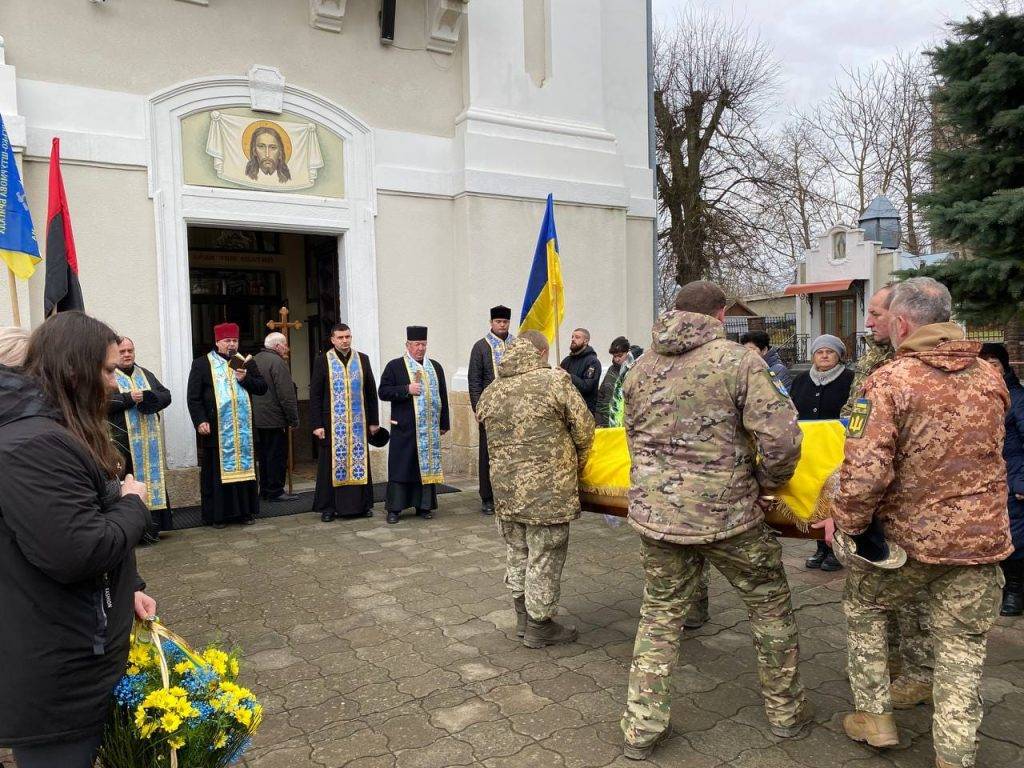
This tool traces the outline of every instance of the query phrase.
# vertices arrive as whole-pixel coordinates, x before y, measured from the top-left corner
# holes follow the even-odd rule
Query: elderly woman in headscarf
[[[24,363],[27,354],[29,333],[22,328],[15,326],[0,328],[0,365],[9,368],[20,368]]]
[[[811,345],[812,368],[797,376],[789,390],[800,420],[816,420],[839,419],[841,410],[847,401],[855,373],[843,365],[846,355],[846,347],[842,340],[833,335],[824,334],[814,339]],[[843,567],[835,557],[830,547],[824,541],[818,540],[816,552],[805,562],[806,567],[828,571],[838,570]]]

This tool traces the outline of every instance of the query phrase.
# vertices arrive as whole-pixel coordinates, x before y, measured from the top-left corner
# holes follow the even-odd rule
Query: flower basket
[[[212,645],[199,655],[183,640],[158,622],[136,622],[133,629],[126,673],[117,684],[99,755],[102,768],[219,768],[230,765],[240,759],[261,721],[262,710],[251,691],[236,684],[239,668],[237,653],[227,653]]]

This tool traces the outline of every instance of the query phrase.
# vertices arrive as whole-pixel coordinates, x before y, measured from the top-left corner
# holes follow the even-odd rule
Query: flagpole
[[[17,291],[16,276],[9,266],[7,270],[13,320],[13,326],[21,327],[21,322],[19,302]]]

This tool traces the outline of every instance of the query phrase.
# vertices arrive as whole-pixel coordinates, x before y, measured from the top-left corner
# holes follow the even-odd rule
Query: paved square
[[[475,492],[440,496],[440,510],[432,522],[405,515],[398,526],[386,526],[378,505],[376,518],[322,523],[312,513],[218,531],[199,529],[174,533],[156,547],[139,551],[139,566],[159,604],[161,618],[196,645],[215,640],[244,647],[243,683],[251,684],[266,707],[266,719],[246,762],[254,768],[351,767],[441,768],[464,765],[585,768],[638,765],[621,757],[619,723],[642,588],[638,539],[624,523],[616,527],[589,512],[573,526],[563,582],[561,617],[580,626],[580,641],[572,646],[527,650],[514,637],[511,599],[502,583],[504,550],[492,518],[481,517]],[[820,724],[800,740],[780,741],[769,732],[758,695],[754,656],[744,609],[717,572],[712,581],[712,622],[685,639],[676,673],[672,719],[677,735],[656,751],[650,765],[697,767],[933,766],[929,707],[897,715],[906,748],[883,753],[851,743],[842,733],[837,715],[852,708],[845,673],[845,626],[838,602],[844,578],[803,569],[809,542],[786,541],[786,558],[801,631],[801,671]],[[979,767],[1024,765],[1024,622],[1001,620],[992,637],[984,687],[986,707]]]

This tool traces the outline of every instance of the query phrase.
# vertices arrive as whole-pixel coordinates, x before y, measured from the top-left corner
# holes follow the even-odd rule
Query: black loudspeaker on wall
[[[394,40],[394,36],[396,13],[396,0],[382,0],[379,17],[380,21],[380,35],[381,43],[387,45],[392,44]]]

